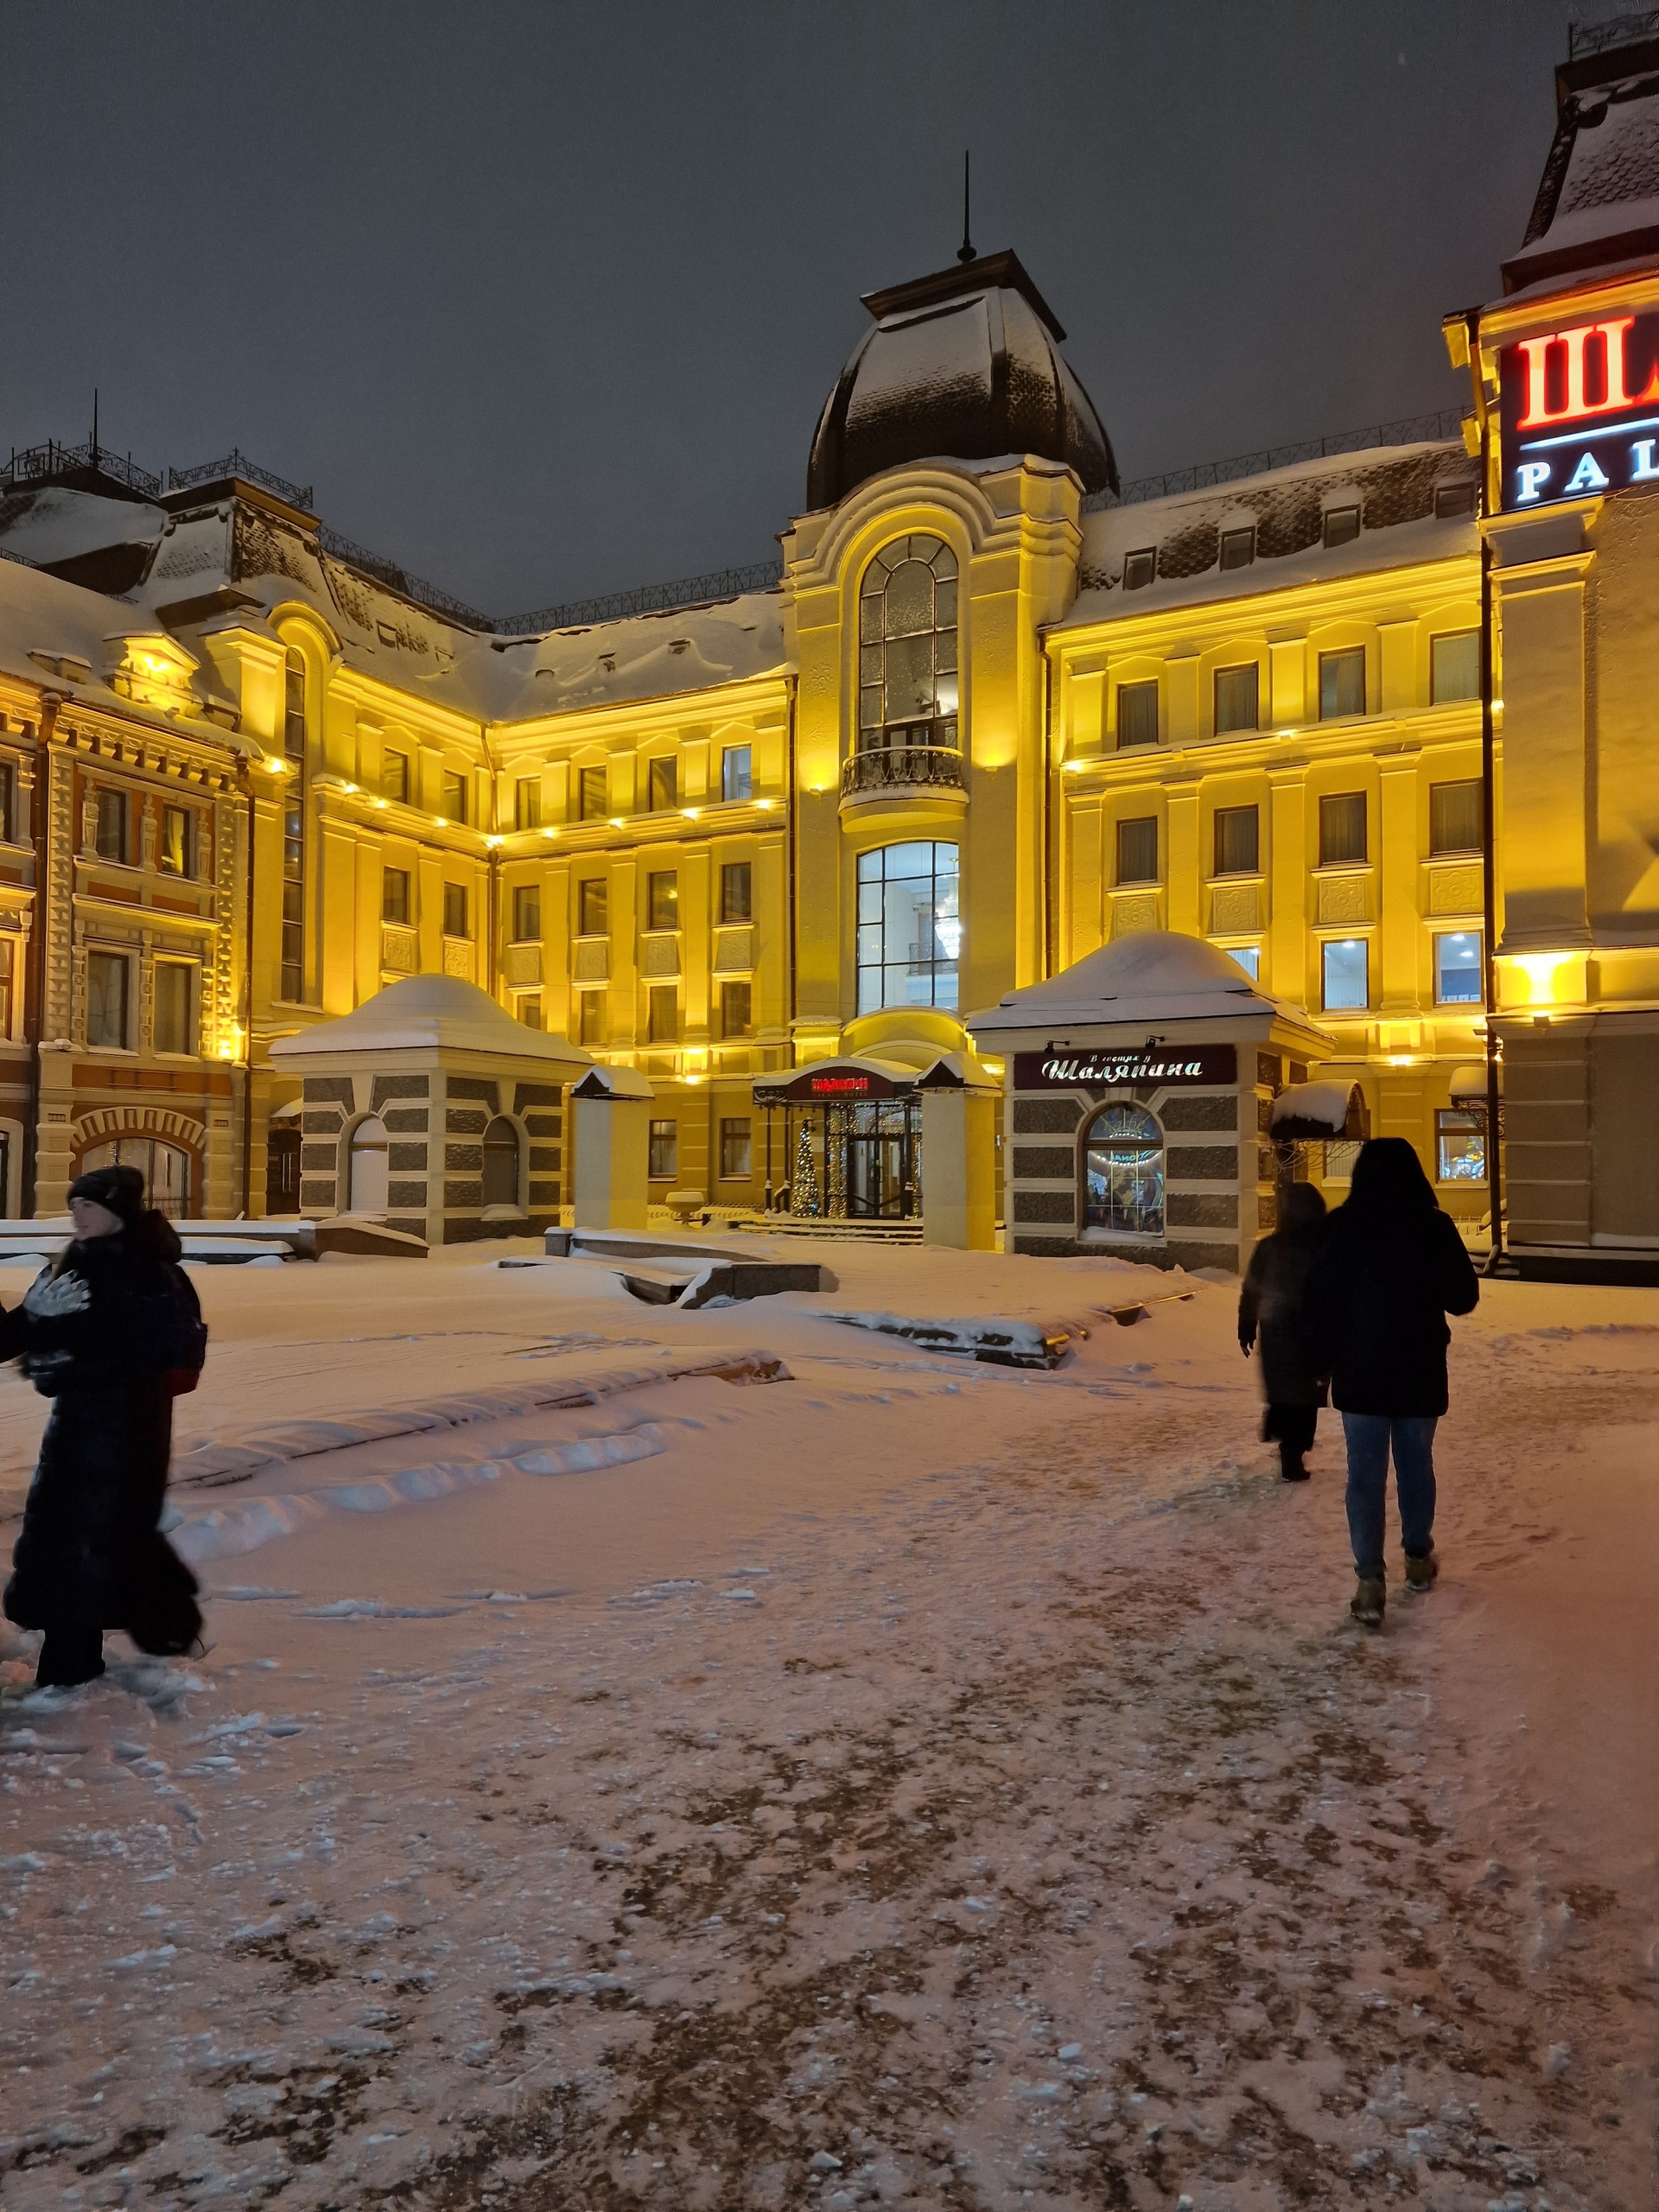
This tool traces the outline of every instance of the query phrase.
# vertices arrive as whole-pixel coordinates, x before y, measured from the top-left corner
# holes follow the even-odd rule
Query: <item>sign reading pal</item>
[[[1659,482],[1659,312],[1608,318],[1519,340],[1500,353],[1503,512],[1510,512]]]

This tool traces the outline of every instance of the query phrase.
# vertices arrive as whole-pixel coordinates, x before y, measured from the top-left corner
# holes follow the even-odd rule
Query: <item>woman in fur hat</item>
[[[32,1285],[21,1306],[0,1319],[0,1357],[22,1357],[24,1370],[53,1403],[3,1600],[6,1615],[17,1625],[45,1631],[36,1682],[67,1687],[102,1675],[104,1631],[124,1630],[143,1651],[175,1656],[192,1648],[201,1630],[196,1580],[159,1531],[171,1452],[171,1400],[184,1371],[199,1367],[205,1338],[193,1287],[177,1263],[181,1248],[169,1222],[145,1205],[143,1179],[135,1168],[116,1166],[83,1174],[68,1194],[75,1237]]]

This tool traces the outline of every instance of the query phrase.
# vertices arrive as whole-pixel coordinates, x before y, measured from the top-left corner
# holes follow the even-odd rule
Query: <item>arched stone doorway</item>
[[[376,1114],[359,1122],[351,1133],[347,1211],[355,1215],[382,1215],[387,1211],[389,1198],[388,1134],[385,1122]]]
[[[143,1176],[149,1205],[172,1220],[184,1219],[192,1216],[194,1191],[194,1163],[189,1153],[161,1139],[144,1136],[123,1136],[86,1147],[75,1167],[76,1175],[117,1165],[136,1167]]]

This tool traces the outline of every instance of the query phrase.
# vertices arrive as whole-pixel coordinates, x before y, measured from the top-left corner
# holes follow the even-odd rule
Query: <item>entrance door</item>
[[[78,1173],[115,1165],[136,1166],[144,1177],[148,1204],[175,1221],[188,1217],[191,1210],[191,1157],[183,1150],[156,1139],[124,1137],[88,1147],[79,1162]]]
[[[266,1214],[276,1217],[299,1212],[301,1151],[301,1132],[296,1122],[274,1122],[269,1131],[268,1147]]]
[[[915,1160],[918,1147],[914,1144],[910,1109],[905,1102],[883,1103],[850,1109],[850,1127],[846,1140],[846,1211],[849,1218],[907,1218],[916,1208]]]

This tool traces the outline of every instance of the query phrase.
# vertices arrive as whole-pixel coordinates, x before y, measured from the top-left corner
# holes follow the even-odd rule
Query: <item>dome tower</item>
[[[809,462],[808,506],[814,511],[836,505],[857,485],[886,470],[935,456],[978,461],[1029,453],[1070,466],[1088,493],[1118,486],[1110,444],[1091,400],[1058,351],[1065,333],[1014,251],[980,257],[862,298],[875,321],[844,367],[820,417]]]

